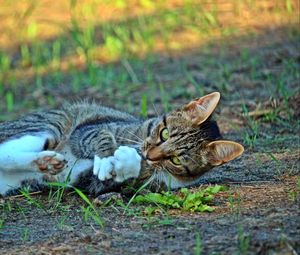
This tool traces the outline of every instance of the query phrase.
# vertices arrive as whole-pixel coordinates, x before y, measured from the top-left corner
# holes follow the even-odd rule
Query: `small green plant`
[[[22,44],[20,47],[21,63],[19,64],[23,67],[26,67],[31,65],[31,54],[29,48],[30,47],[26,44]]]
[[[241,198],[240,193],[231,193],[230,191],[228,200],[230,205],[230,209],[234,217],[239,218],[241,211]]]
[[[0,208],[1,208],[3,212],[11,212],[13,209],[12,205],[10,200],[4,200],[4,202],[0,201],[1,202],[0,204]]]
[[[87,25],[89,26],[83,27],[81,25],[76,18],[72,16],[71,21],[71,36],[76,46],[76,50],[78,55],[84,58],[87,64],[90,64],[92,60],[92,57],[95,39],[94,40],[95,34],[95,27],[93,23]]]
[[[195,89],[196,93],[199,95],[204,95],[205,93],[204,86],[203,84],[199,84],[195,79],[191,73],[187,70],[186,65],[185,68],[185,74],[188,81],[191,82],[191,83]]]
[[[26,199],[28,203],[28,204],[36,206],[37,208],[44,209],[44,207],[38,200],[33,198],[30,193],[28,187],[23,187],[20,191],[21,195],[23,195]]]
[[[2,77],[2,73],[6,72],[7,71],[11,68],[11,61],[10,56],[9,56],[4,53],[0,51],[0,69],[1,73],[0,78]]]
[[[66,182],[61,183],[59,182],[53,182],[48,184],[52,187],[57,187],[62,190],[58,193],[59,195],[59,199],[57,205],[61,205],[60,204],[62,197],[61,197],[66,189],[68,188],[73,189],[78,196],[87,204],[87,207],[81,206],[81,208],[84,214],[84,218],[86,221],[91,218],[93,219],[95,223],[101,227],[103,227],[103,223],[98,211],[96,209],[92,203],[84,193],[79,189],[75,187],[74,187]]]
[[[4,228],[5,222],[6,221],[2,218],[0,218],[0,231]]]
[[[51,205],[53,209],[53,210],[57,210],[60,207],[66,187],[65,184],[67,183],[63,183],[60,185],[56,185],[59,183],[48,183],[49,187],[51,188],[49,193],[48,196],[48,201],[51,201]],[[53,188],[54,186],[56,189],[55,191]]]
[[[29,240],[29,228],[24,228],[22,231],[22,233],[21,238],[23,242],[25,242]]]
[[[195,255],[201,255],[202,248],[200,234],[198,233],[196,233],[195,242]]]
[[[249,111],[246,105],[244,104],[243,103],[242,108],[243,112],[245,117],[247,121],[247,126],[246,130],[243,135],[244,141],[244,143],[248,145],[252,149],[257,142],[257,140],[259,132],[259,122],[254,120],[250,115],[249,117]]]
[[[248,254],[250,243],[250,238],[249,236],[245,234],[244,229],[242,226],[239,226],[238,229],[238,254],[243,255]]]
[[[161,97],[161,99],[165,113],[166,112],[170,111],[170,100],[169,95],[166,90],[164,84],[160,83],[159,86],[160,93]]]
[[[68,189],[70,180],[73,167],[72,167],[67,176],[64,182],[49,182],[48,185],[51,189],[48,196],[48,200],[51,201],[53,200],[54,202],[54,208],[52,209],[56,210],[60,205],[64,194],[67,187]],[[52,187],[55,187],[56,189],[53,193]],[[74,166],[76,163],[75,161]]]
[[[288,196],[291,201],[295,202],[297,198],[297,194],[298,192],[294,190],[292,190],[288,192]]]
[[[285,1],[286,9],[289,14],[292,13],[293,9],[292,1],[291,0],[287,0]]]
[[[146,116],[147,118],[147,95],[145,94],[143,94],[141,100],[141,106],[140,115],[145,118]]]
[[[82,209],[84,213],[84,218],[86,221],[90,218],[92,218],[96,224],[100,226],[101,227],[103,227],[103,223],[98,211],[96,209],[93,204],[92,204],[88,198],[82,191],[77,188],[73,187],[73,188],[75,191],[79,196],[82,200],[86,202],[88,206],[86,207],[82,207]]]
[[[12,112],[14,109],[14,94],[10,91],[8,91],[5,96],[6,103],[6,107],[8,112]]]
[[[67,218],[67,216],[63,216],[65,217],[61,217],[58,222],[57,224],[58,228],[58,229],[63,230],[64,229],[66,225],[65,222]]]
[[[297,184],[296,188],[289,191],[288,194],[289,199],[293,201],[294,202],[296,201],[299,195],[300,191],[300,179],[298,176],[297,180]]]
[[[280,162],[275,156],[272,152],[266,152],[267,155],[270,156],[270,157],[274,162],[279,163]]]
[[[58,70],[60,66],[61,58],[61,42],[58,40],[56,40],[52,45],[52,64],[55,70]]]
[[[195,192],[193,192],[186,188],[182,188],[177,194],[173,192],[169,191],[160,193],[150,193],[143,195],[137,195],[133,200],[133,202],[138,203],[150,203],[155,205],[158,207],[178,209],[185,211],[200,212],[211,212],[215,209],[210,205],[213,199],[215,194],[225,189],[224,187],[219,185],[214,186],[208,187]],[[154,208],[149,208],[148,212],[155,212]]]

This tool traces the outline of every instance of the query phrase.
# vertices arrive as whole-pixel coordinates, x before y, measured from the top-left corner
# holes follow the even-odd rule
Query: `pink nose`
[[[146,158],[152,161],[157,161],[163,158],[164,156],[164,154],[159,147],[155,147],[150,149],[149,148]]]

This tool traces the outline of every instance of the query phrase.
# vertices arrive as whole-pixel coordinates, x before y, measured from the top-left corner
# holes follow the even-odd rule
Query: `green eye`
[[[174,156],[170,159],[171,161],[174,165],[181,165],[180,159],[178,157]]]
[[[162,141],[166,141],[169,137],[169,130],[166,128],[165,128],[161,130],[160,137]]]

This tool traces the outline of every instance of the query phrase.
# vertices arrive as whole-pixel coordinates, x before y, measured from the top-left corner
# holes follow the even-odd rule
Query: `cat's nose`
[[[154,148],[149,149],[147,154],[146,157],[149,160],[153,161],[157,161],[165,157],[165,156],[162,150],[158,147],[154,147]]]

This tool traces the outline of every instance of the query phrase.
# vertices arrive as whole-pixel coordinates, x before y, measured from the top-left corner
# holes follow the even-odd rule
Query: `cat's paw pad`
[[[102,159],[96,155],[94,158],[93,174],[97,176],[98,176],[99,180],[104,181],[112,178],[113,177],[114,163],[114,156],[103,158]]]
[[[122,182],[130,178],[134,178],[138,177],[140,172],[141,166],[141,157],[134,148],[133,148],[126,146],[121,146],[115,151],[114,156],[114,170],[116,175],[114,179],[118,182]]]
[[[57,174],[63,170],[67,162],[66,161],[64,158],[64,156],[54,151],[43,151],[38,153],[37,158],[34,162],[38,165],[39,170],[45,173],[49,173],[53,175]]]

